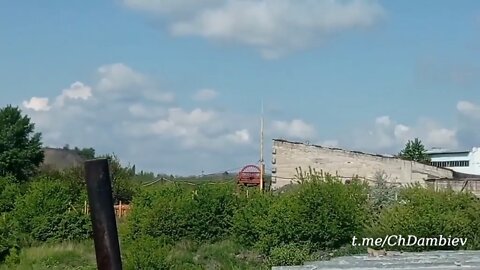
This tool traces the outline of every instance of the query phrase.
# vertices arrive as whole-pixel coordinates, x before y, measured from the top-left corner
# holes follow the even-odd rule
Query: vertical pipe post
[[[118,237],[112,194],[111,181],[107,159],[90,160],[85,162],[85,171],[91,218],[93,227],[94,240],[97,264],[97,269],[102,270],[121,270],[122,267]]]
[[[264,189],[264,160],[263,151],[264,143],[263,139],[264,133],[264,121],[263,117],[264,111],[263,105],[263,101],[262,99],[261,108],[261,121],[260,126],[261,124],[260,131],[260,190],[263,191]]]

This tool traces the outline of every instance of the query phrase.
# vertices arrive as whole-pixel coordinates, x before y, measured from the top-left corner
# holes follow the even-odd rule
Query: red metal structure
[[[248,186],[256,186],[260,185],[261,177],[261,170],[258,166],[254,165],[246,165],[238,174],[237,179],[237,183],[241,185]]]

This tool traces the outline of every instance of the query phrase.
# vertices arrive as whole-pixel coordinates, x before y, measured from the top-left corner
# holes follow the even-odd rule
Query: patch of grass
[[[96,269],[95,253],[92,241],[85,241],[87,242],[75,243],[47,244],[35,247],[25,248],[18,253],[14,253],[9,256],[4,264],[0,266],[0,270],[14,269],[21,270],[36,270],[59,269],[92,270]]]
[[[256,252],[246,250],[229,240],[213,243],[206,243],[199,245],[189,241],[182,241],[176,244],[175,246],[169,254],[170,260],[174,266],[173,269],[179,270],[190,269],[233,269],[237,270],[258,269],[269,269],[265,263],[265,259]]]

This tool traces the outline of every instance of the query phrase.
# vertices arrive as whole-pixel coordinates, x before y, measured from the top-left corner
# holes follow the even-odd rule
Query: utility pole
[[[264,161],[263,151],[264,143],[263,139],[264,135],[264,121],[263,116],[264,114],[263,101],[262,99],[261,106],[261,118],[260,125],[261,123],[260,132],[260,190],[263,191],[264,189],[264,174],[265,170]]]

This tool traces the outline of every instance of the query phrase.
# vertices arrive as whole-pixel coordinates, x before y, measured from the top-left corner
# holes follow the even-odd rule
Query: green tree
[[[0,109],[0,176],[12,175],[19,181],[24,181],[36,171],[37,167],[44,161],[44,153],[42,149],[41,134],[34,131],[35,127],[28,116],[22,114],[21,110],[17,107],[13,107],[10,105]]]
[[[431,158],[427,155],[425,147],[421,141],[417,138],[416,137],[413,141],[409,140],[406,145],[404,149],[400,152],[398,156],[403,159],[408,160],[415,161],[423,163],[429,163]]]
[[[90,159],[94,159],[95,157],[95,149],[93,148],[84,148],[80,149],[77,147],[74,148],[74,149],[79,155],[88,160]]]

